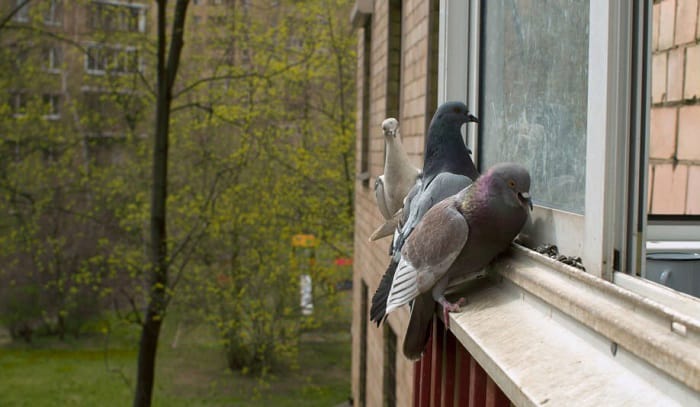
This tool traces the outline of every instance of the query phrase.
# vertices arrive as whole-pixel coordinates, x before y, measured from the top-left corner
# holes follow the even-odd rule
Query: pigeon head
[[[520,206],[527,210],[532,210],[532,201],[529,193],[530,185],[530,176],[528,170],[520,165],[512,163],[503,163],[493,166],[487,173],[485,177],[495,187],[503,194],[505,202],[512,206]]]
[[[441,172],[449,172],[467,176],[474,181],[479,175],[469,155],[471,152],[464,143],[461,131],[462,125],[469,122],[479,122],[475,116],[469,113],[467,107],[463,102],[451,101],[440,105],[432,118],[428,131],[426,149],[423,172],[428,180],[432,179],[435,175]]]
[[[436,112],[433,120],[437,120],[447,125],[459,126],[460,128],[463,123],[474,122],[479,123],[479,119],[470,113],[469,112],[467,107],[463,102],[455,101],[447,102],[441,105]]]
[[[397,119],[393,118],[386,118],[382,123],[382,129],[385,136],[386,137],[394,137],[394,139],[397,135],[398,123]]]

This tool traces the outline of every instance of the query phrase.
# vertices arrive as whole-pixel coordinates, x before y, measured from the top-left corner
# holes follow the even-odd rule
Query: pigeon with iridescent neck
[[[411,315],[404,340],[403,353],[410,359],[419,359],[430,335],[430,326],[437,304],[441,304],[445,323],[449,327],[449,312],[458,311],[465,299],[452,303],[445,298],[445,291],[451,282],[479,272],[484,267],[497,255],[506,249],[524,226],[532,207],[529,191],[530,187],[530,175],[526,169],[517,164],[505,163],[493,167],[468,187],[436,204],[426,213],[402,247],[400,259],[391,285],[386,304],[386,314],[390,313],[403,305],[411,303]]]
[[[401,214],[391,247],[391,260],[373,296],[370,312],[371,320],[379,324],[384,320],[388,295],[400,258],[402,245],[424,215],[433,205],[465,188],[478,178],[479,174],[470,156],[470,152],[463,139],[461,129],[464,124],[471,122],[478,123],[478,119],[468,111],[467,107],[463,102],[453,101],[439,105],[432,119],[428,130],[423,172],[405,199]]]

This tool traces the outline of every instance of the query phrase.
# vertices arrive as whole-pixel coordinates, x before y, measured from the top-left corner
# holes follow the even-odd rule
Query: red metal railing
[[[461,345],[450,331],[446,331],[442,322],[435,317],[432,329],[432,335],[422,359],[415,363],[414,382],[414,407],[460,407],[464,406],[475,407],[506,407],[511,405],[510,401],[481,367]]]

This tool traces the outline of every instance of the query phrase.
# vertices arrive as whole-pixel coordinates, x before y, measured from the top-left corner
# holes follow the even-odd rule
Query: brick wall
[[[384,144],[380,123],[387,117],[387,109],[398,105],[401,134],[407,152],[416,166],[421,168],[426,123],[433,112],[426,113],[426,107],[432,103],[426,95],[429,80],[436,81],[429,73],[428,57],[429,45],[430,10],[436,0],[406,0],[401,1],[376,1],[370,22],[372,33],[370,72],[369,118],[362,117],[363,90],[364,37],[363,28],[358,29],[358,71],[357,174],[360,170],[363,120],[369,120],[369,164],[370,180],[368,188],[359,179],[356,184],[355,207],[353,346],[352,389],[356,405],[360,405],[359,390],[360,371],[361,297],[362,281],[367,285],[370,300],[389,261],[388,252],[390,239],[386,238],[377,242],[368,242],[368,236],[384,221],[376,206],[373,187],[376,176],[383,174]],[[367,329],[366,406],[379,406],[383,405],[384,339],[383,330],[371,324]],[[404,358],[401,349],[409,311],[404,307],[391,315],[387,321],[397,336],[398,342],[396,360],[396,406],[411,405],[413,384],[413,363]],[[399,4],[401,12],[400,71],[400,101],[388,100],[391,87],[386,85],[390,82],[389,21],[390,8]],[[433,82],[431,89],[436,89]]]
[[[653,4],[652,45],[652,106],[650,120],[649,211],[653,214],[700,214],[700,9],[698,0],[661,0]]]

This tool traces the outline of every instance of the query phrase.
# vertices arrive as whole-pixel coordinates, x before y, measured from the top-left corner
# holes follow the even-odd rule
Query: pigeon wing
[[[451,173],[441,173],[434,177],[430,183],[426,185],[424,181],[416,185],[421,189],[417,191],[412,191],[407,198],[404,204],[404,216],[405,221],[400,222],[401,228],[395,235],[392,251],[394,253],[401,250],[404,243],[411,234],[423,217],[433,205],[459,192],[471,184],[472,180],[465,176]],[[407,201],[410,206],[406,208]]]
[[[375,185],[375,194],[377,205],[384,219],[392,219],[392,213],[390,213],[386,200],[387,199],[386,194],[384,183],[384,175],[380,175],[380,176],[376,178]]]
[[[468,239],[469,228],[466,220],[458,208],[462,193],[442,201],[429,210],[406,242],[402,250],[401,255],[387,300],[386,314],[416,298],[420,294],[428,292],[442,278],[461,251]]]

